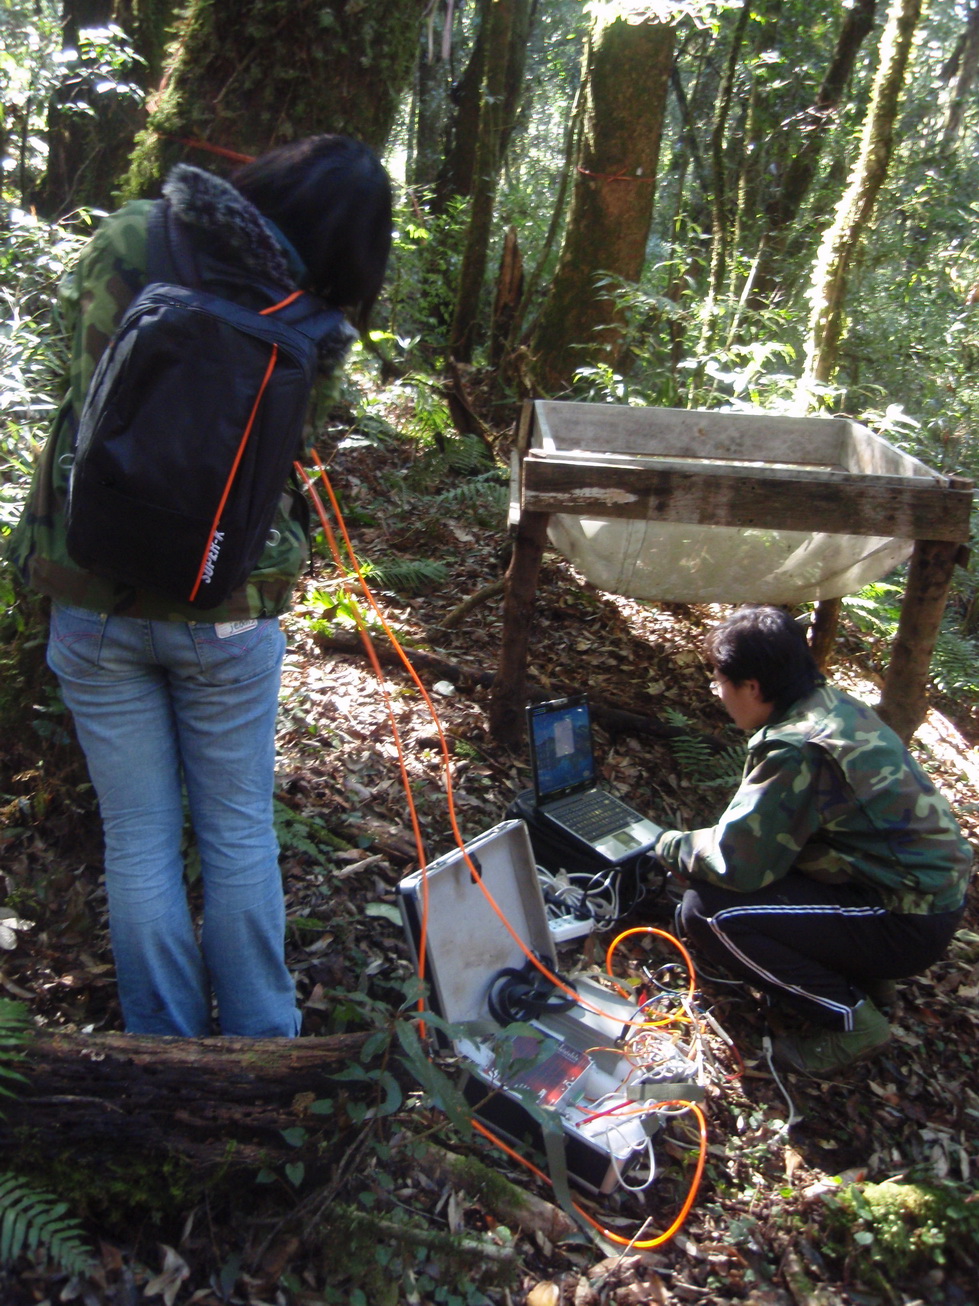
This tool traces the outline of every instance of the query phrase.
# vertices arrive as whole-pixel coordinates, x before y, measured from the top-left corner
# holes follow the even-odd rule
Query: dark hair
[[[369,147],[346,136],[325,134],[307,138],[271,150],[239,170],[231,179],[235,187],[275,224],[295,249],[307,268],[306,286],[332,306],[345,309],[356,324],[364,328],[383,281],[392,235],[392,205],[390,180],[384,168]]]
[[[825,681],[815,661],[799,624],[784,610],[771,606],[746,606],[739,609],[707,635],[704,644],[706,658],[711,667],[737,685],[751,679],[757,680],[764,701],[774,703],[779,713]]]

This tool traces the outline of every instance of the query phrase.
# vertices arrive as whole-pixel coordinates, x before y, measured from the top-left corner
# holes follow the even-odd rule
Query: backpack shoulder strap
[[[149,215],[147,233],[147,283],[158,282],[201,288],[201,276],[193,245],[182,222],[175,216],[171,204],[164,198],[154,203]]]

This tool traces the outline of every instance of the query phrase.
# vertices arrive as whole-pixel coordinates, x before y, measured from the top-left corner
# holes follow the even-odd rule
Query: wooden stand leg
[[[526,665],[539,571],[546,539],[548,513],[522,512],[519,519],[511,561],[506,577],[503,617],[503,636],[500,660],[491,695],[489,718],[491,736],[499,743],[509,745],[519,742],[523,735]]]
[[[953,571],[962,546],[955,542],[918,540],[915,545],[911,560],[898,630],[893,646],[878,711],[881,716],[906,743],[923,720],[927,709],[926,690],[930,661],[938,635]]]
[[[814,658],[821,671],[825,673],[831,663],[842,604],[839,598],[820,600],[815,607],[811,631],[810,648]]]

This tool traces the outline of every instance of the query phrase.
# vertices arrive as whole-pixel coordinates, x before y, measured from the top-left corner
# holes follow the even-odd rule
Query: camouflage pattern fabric
[[[145,283],[147,256],[147,224],[152,201],[134,201],[105,219],[59,287],[59,305],[67,334],[71,360],[67,392],[38,462],[23,515],[8,540],[5,555],[29,586],[59,601],[107,613],[153,619],[217,622],[278,615],[288,608],[293,586],[308,557],[308,508],[300,489],[286,486],[269,541],[250,579],[219,606],[206,611],[105,579],[75,565],[66,550],[63,509],[75,439],[85,395],[97,363],[129,304]]]
[[[868,706],[832,687],[825,686],[793,704],[781,718],[767,724],[751,738],[741,784],[716,826],[689,832],[665,831],[656,844],[655,854],[682,877],[701,880],[738,892],[751,893],[795,870],[827,882],[854,880],[877,887],[890,911],[911,914],[952,911],[962,904],[972,864],[972,849],[959,830],[949,806],[895,735]]]

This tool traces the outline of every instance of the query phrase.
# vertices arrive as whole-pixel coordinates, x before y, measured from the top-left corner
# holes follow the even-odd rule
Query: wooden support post
[[[892,648],[878,712],[906,744],[924,719],[927,708],[926,691],[930,660],[938,635],[953,571],[963,546],[953,541],[917,540],[912,555],[898,629]]]
[[[501,656],[491,695],[489,715],[490,733],[498,743],[509,745],[519,742],[524,732],[525,685],[527,657],[536,596],[537,582],[546,539],[549,514],[523,511],[519,516],[511,561],[506,575]]]
[[[842,604],[839,598],[819,600],[815,607],[811,630],[810,649],[817,664],[822,672],[826,673],[832,659]]]

